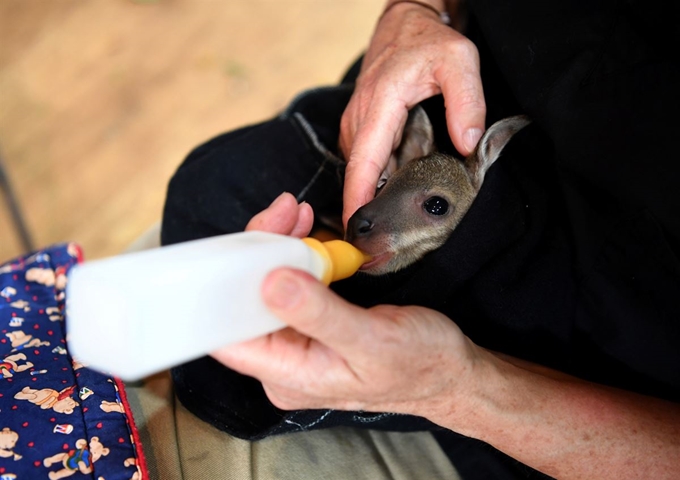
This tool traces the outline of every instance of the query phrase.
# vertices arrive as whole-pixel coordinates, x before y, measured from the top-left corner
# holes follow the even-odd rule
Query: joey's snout
[[[350,242],[369,236],[374,229],[375,225],[372,215],[368,215],[364,208],[361,208],[349,219],[345,236],[347,241]]]
[[[349,219],[344,239],[366,254],[373,258],[360,268],[367,273],[377,275],[387,273],[394,270],[390,265],[393,254],[390,235],[385,233],[391,228],[380,214],[380,208],[376,208],[376,202],[371,202],[361,208]]]

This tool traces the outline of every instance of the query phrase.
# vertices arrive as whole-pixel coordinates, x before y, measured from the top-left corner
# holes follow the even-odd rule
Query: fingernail
[[[467,130],[464,134],[464,139],[463,137],[464,144],[468,151],[471,152],[474,150],[482,135],[482,130],[478,128],[472,128]]]
[[[272,206],[273,206],[279,203],[288,193],[289,192],[283,192],[269,205]]]
[[[266,281],[263,288],[263,297],[266,304],[270,307],[278,309],[286,309],[291,308],[298,303],[301,296],[301,290],[300,285],[297,279],[289,273],[275,273],[273,279]]]

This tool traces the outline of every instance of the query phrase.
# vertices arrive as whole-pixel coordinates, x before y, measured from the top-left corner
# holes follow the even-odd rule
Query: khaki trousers
[[[242,440],[229,435],[196,418],[177,401],[173,391],[169,372],[164,372],[137,384],[127,384],[126,389],[129,403],[139,431],[151,479],[168,480],[306,480],[311,479],[334,480],[379,480],[383,479],[400,480],[461,479],[447,457],[429,432],[402,433],[365,430],[342,427],[277,436],[254,442]]]

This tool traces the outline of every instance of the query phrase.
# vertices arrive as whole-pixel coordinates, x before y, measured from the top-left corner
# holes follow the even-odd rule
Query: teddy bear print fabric
[[[56,246],[0,265],[0,480],[82,478],[108,480],[139,480],[146,478],[143,458],[122,384],[115,379],[90,370],[70,357],[64,328],[65,306],[65,291],[68,270],[81,259],[81,251],[74,243]]]

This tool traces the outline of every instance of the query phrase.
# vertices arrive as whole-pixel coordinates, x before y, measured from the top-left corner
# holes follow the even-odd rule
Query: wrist
[[[429,14],[433,16],[437,16],[441,22],[447,25],[451,23],[447,2],[443,0],[388,0],[386,5],[380,18],[381,19],[393,10],[408,9],[415,10],[419,10],[423,12],[430,12]]]
[[[436,424],[468,436],[474,431],[474,426],[477,422],[477,408],[487,394],[485,383],[493,378],[493,367],[488,364],[490,353],[472,342],[468,337],[462,336],[462,343],[455,341],[443,352],[439,352],[436,381],[430,378],[425,378],[414,401],[391,409],[396,412],[424,417]],[[389,406],[385,411],[391,411]]]
[[[510,386],[506,377],[508,368],[513,369],[513,366],[490,351],[476,345],[468,339],[472,348],[472,354],[462,376],[459,372],[452,391],[448,392],[448,397],[437,403],[437,407],[428,417],[431,421],[464,435],[479,438],[482,430],[487,426],[489,411],[497,409],[496,399],[507,397],[498,393],[508,390]]]
[[[418,0],[419,3],[425,4],[429,5],[435,9],[440,12],[447,10],[448,4],[449,2],[446,0]],[[386,10],[392,7],[392,5],[403,2],[403,0],[387,0],[384,10]]]

